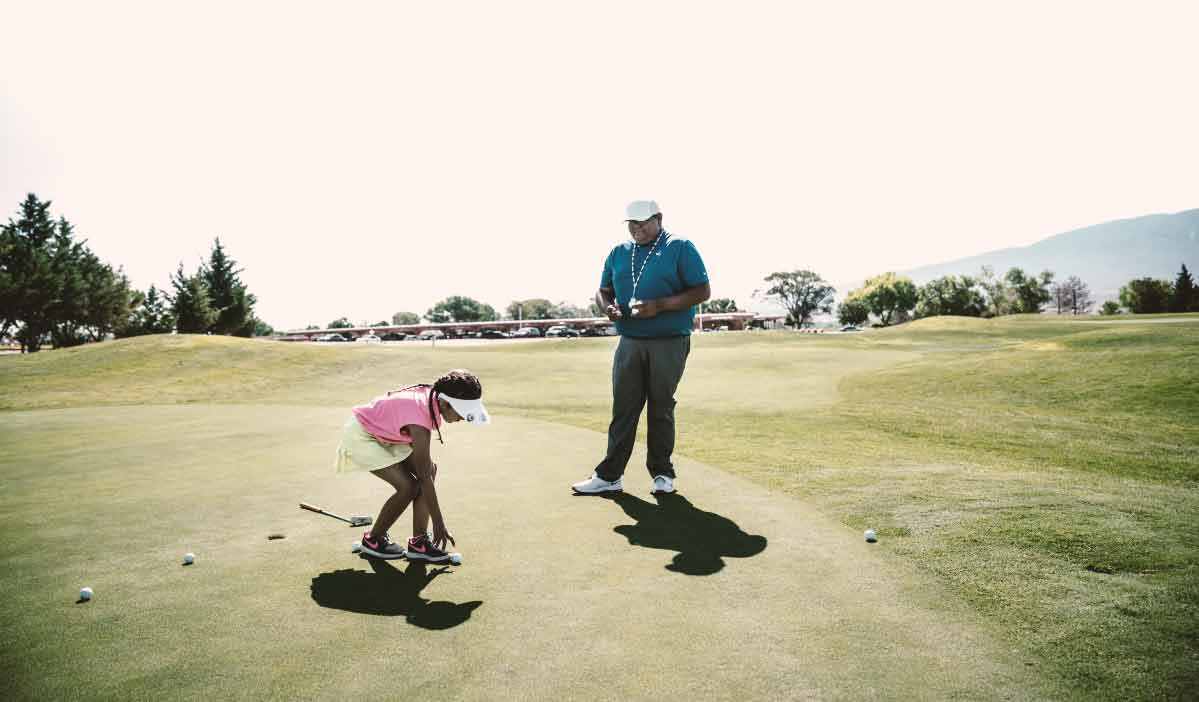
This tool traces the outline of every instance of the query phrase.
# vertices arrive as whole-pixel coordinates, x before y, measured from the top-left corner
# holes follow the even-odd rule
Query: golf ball
[[[189,553],[184,554],[183,559],[183,565],[190,565],[194,563],[195,557],[193,553],[187,552]]]
[[[93,595],[93,591],[91,587],[82,587],[79,594],[79,599],[83,601],[87,601],[91,599]]]
[[[457,553],[451,553],[450,556],[450,563],[456,565],[462,565],[462,558],[461,554]]]
[[[870,543],[873,543],[877,541],[877,536],[874,530],[869,529],[864,532],[865,540]]]

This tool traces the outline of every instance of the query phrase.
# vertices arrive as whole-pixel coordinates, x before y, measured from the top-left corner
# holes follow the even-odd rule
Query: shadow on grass
[[[364,614],[388,616],[404,616],[409,623],[422,628],[436,630],[448,629],[466,622],[482,601],[474,601],[458,604],[441,601],[430,601],[420,597],[420,593],[434,578],[447,572],[449,568],[441,567],[429,571],[424,563],[409,562],[404,570],[400,570],[387,561],[373,558],[363,558],[370,566],[373,572],[345,569],[321,574],[313,578],[311,586],[312,599],[321,606]]]
[[[616,526],[613,530],[627,538],[630,544],[651,548],[678,551],[671,564],[664,566],[669,570],[689,575],[711,575],[724,568],[724,557],[744,558],[757,555],[766,548],[767,540],[764,536],[747,534],[733,521],[716,513],[700,510],[680,494],[656,495],[656,505],[624,492],[611,497],[630,517],[637,520],[637,524]]]

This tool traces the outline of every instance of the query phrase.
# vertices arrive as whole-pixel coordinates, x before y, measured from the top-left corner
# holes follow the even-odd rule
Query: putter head
[[[366,526],[371,525],[373,521],[371,517],[367,516],[355,516],[351,518],[351,527]]]

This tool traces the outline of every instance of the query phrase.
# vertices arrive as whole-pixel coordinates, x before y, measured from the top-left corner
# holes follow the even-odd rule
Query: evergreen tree
[[[145,294],[138,293],[129,324],[118,335],[127,337],[140,335],[169,333],[174,329],[175,319],[168,305],[169,301],[155,286],[151,286]]]
[[[208,330],[215,334],[232,335],[250,337],[253,333],[255,322],[253,310],[257,298],[248,293],[239,276],[242,270],[237,268],[236,261],[227,255],[218,237],[215,241],[208,262],[201,266],[199,274],[207,287],[210,305],[216,315]]]
[[[1182,312],[1199,311],[1199,296],[1196,292],[1194,281],[1184,262],[1174,284],[1173,290],[1168,307],[1169,312]]]
[[[209,291],[203,277],[199,274],[188,276],[184,273],[182,262],[171,279],[174,293],[171,299],[172,307],[171,312],[175,319],[176,329],[179,333],[204,334],[210,329],[217,315],[216,311],[211,308]]]
[[[99,260],[82,241],[75,241],[72,225],[64,218],[52,222],[49,212],[50,202],[42,202],[30,193],[20,207],[20,217],[0,228],[0,336],[13,330],[24,351],[35,352],[49,339],[58,347],[101,340],[128,317],[131,296],[125,275]]]

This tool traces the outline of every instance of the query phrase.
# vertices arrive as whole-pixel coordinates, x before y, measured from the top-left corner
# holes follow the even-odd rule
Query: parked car
[[[856,332],[861,330],[858,326],[851,324],[847,324],[840,329],[841,332]]]
[[[348,341],[345,337],[337,333],[329,333],[317,337],[315,341],[322,342],[343,342]]]
[[[378,336],[373,334],[369,334],[358,337],[355,342],[362,343],[381,343],[382,339]]]
[[[588,327],[581,331],[580,335],[584,337],[596,337],[609,336],[614,334],[614,329],[611,327],[596,326],[594,327]]]
[[[510,338],[511,335],[503,331],[491,329],[487,329],[478,334],[478,338],[489,339],[505,339]]]
[[[511,334],[514,337],[538,337],[542,336],[541,331],[535,327],[521,327]]]
[[[577,330],[563,325],[555,325],[546,330],[545,335],[547,337],[577,338],[581,335]]]
[[[446,334],[441,330],[433,329],[435,330],[426,330],[419,334],[417,338],[421,340],[429,340],[441,338],[445,338]]]

